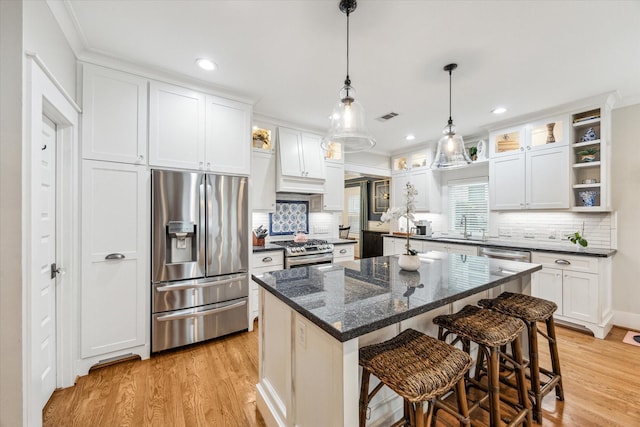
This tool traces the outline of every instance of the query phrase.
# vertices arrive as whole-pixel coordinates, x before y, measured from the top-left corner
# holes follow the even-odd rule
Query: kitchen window
[[[478,177],[478,178],[458,180],[452,180],[448,182],[448,232],[463,233],[465,230],[465,220],[466,222],[466,232],[477,232],[488,231],[489,205],[488,182],[488,177]]]

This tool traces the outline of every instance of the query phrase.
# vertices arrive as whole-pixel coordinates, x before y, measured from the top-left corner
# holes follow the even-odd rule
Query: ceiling
[[[441,68],[453,61],[460,65],[453,75],[453,119],[463,136],[482,135],[491,124],[617,89],[623,105],[640,102],[640,1],[442,1],[360,0],[350,19],[350,76],[358,97],[366,112],[369,131],[379,142],[373,151],[384,154],[406,150],[413,145],[437,141],[448,118],[448,75]],[[74,32],[76,54],[81,58],[109,57],[191,80],[208,87],[254,101],[254,112],[320,131],[328,128],[328,117],[336,101],[346,73],[346,17],[338,8],[338,0],[261,0],[171,1],[149,0],[107,1],[63,0],[75,29],[65,29],[68,38]],[[194,66],[198,57],[212,58],[220,69],[209,73]],[[391,111],[400,115],[384,123],[375,119]],[[489,112],[499,105],[509,109],[499,117]],[[417,140],[408,142],[403,138],[411,132]]]

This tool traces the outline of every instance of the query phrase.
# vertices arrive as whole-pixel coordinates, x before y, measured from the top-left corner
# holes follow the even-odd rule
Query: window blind
[[[488,181],[485,177],[480,179],[448,181],[448,195],[449,203],[448,216],[449,232],[464,232],[463,218],[466,218],[466,228],[467,232],[480,232],[488,230],[489,206]]]

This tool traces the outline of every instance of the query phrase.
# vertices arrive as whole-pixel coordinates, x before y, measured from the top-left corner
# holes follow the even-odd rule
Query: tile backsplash
[[[309,238],[325,239],[332,238],[338,238],[338,228],[340,221],[340,213],[313,213],[309,213]],[[252,215],[252,223],[251,227],[253,231],[261,225],[269,228],[269,213],[261,212],[254,212]],[[277,240],[291,240],[293,237],[292,233],[287,235],[269,236],[266,239],[267,242]]]

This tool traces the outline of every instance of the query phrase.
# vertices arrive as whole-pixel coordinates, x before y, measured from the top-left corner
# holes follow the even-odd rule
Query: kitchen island
[[[437,329],[430,321],[437,315],[451,313],[482,298],[496,296],[504,290],[529,293],[531,273],[541,269],[541,265],[431,251],[421,255],[421,266],[417,272],[399,270],[396,256],[370,258],[346,263],[303,267],[254,275],[253,279],[260,285],[259,368],[259,382],[257,386],[257,406],[268,426],[358,426],[359,369],[358,364],[358,348],[388,339],[409,327],[435,336]],[[402,407],[402,400],[384,388],[370,403],[368,426],[388,424]]]

